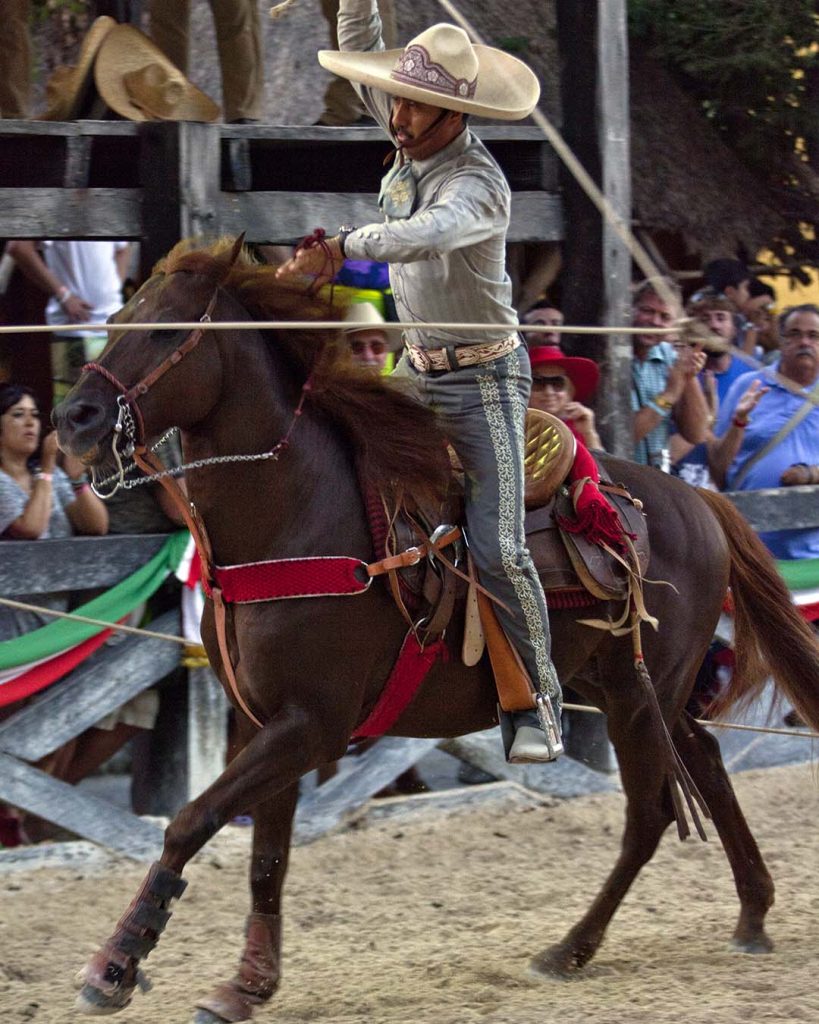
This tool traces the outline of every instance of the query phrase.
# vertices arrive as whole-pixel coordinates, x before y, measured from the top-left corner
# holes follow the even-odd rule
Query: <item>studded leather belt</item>
[[[422,372],[456,370],[464,367],[486,363],[511,353],[521,344],[520,336],[515,333],[500,341],[480,344],[459,346],[446,346],[434,349],[427,349],[417,345],[405,344],[407,357],[416,370]]]

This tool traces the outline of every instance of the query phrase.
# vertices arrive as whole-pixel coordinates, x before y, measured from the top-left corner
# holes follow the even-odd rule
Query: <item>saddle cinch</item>
[[[540,576],[550,608],[590,607],[601,602],[623,602],[623,613],[615,619],[589,620],[589,624],[617,633],[630,631],[634,626],[623,626],[631,614],[636,585],[641,606],[640,585],[650,559],[646,519],[640,502],[623,487],[613,483],[599,464],[600,490],[616,512],[623,527],[625,551],[599,545],[572,529],[576,510],[566,482],[575,463],[576,440],[563,422],[539,410],[528,410],[526,422],[526,532],[528,545]],[[522,665],[500,629],[489,599],[481,590],[473,567],[464,561],[462,544],[449,545],[430,558],[387,574],[393,596],[404,617],[424,638],[440,636],[449,624],[458,597],[468,591],[462,656],[467,665],[478,662],[487,640],[503,710],[517,710],[531,704],[532,686],[519,678]],[[437,524],[462,522],[462,499],[458,495],[446,510],[416,509],[413,515],[402,510],[390,517],[383,545],[387,555],[409,550],[420,543],[429,548],[451,532],[452,526]]]

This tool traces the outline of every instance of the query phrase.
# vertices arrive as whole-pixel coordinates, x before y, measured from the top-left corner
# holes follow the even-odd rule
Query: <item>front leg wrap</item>
[[[78,999],[81,1008],[90,1013],[104,1013],[122,1009],[130,1003],[134,989],[140,982],[139,962],[152,951],[171,916],[170,903],[182,895],[188,884],[180,875],[158,863],[154,863],[134,899],[118,923],[112,936],[92,958],[84,971],[84,983]]]
[[[197,1007],[208,1011],[224,1022],[246,1021],[251,1019],[254,1008],[266,1002],[278,988],[280,977],[281,915],[252,913],[247,917],[246,930],[246,941],[238,972],[230,982],[220,985],[208,996],[196,1003]]]

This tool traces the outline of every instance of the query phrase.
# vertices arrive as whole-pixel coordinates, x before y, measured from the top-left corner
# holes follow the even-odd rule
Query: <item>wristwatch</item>
[[[346,257],[345,244],[347,237],[356,230],[356,227],[351,225],[342,225],[338,230],[336,237],[338,240],[342,256]]]
[[[659,407],[667,412],[672,411],[674,403],[669,399],[661,394],[655,397],[653,401]]]

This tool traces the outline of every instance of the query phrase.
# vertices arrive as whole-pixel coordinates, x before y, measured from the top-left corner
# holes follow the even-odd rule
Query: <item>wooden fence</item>
[[[182,237],[247,233],[248,242],[290,244],[322,225],[332,232],[343,223],[366,223],[381,219],[376,202],[386,144],[382,129],[107,121],[43,122],[0,120],[0,235],[7,238],[140,239],[145,272]],[[475,130],[502,166],[512,188],[512,216],[508,241],[558,241],[563,235],[561,204],[557,189],[557,161],[539,128],[515,126],[477,126]]]

